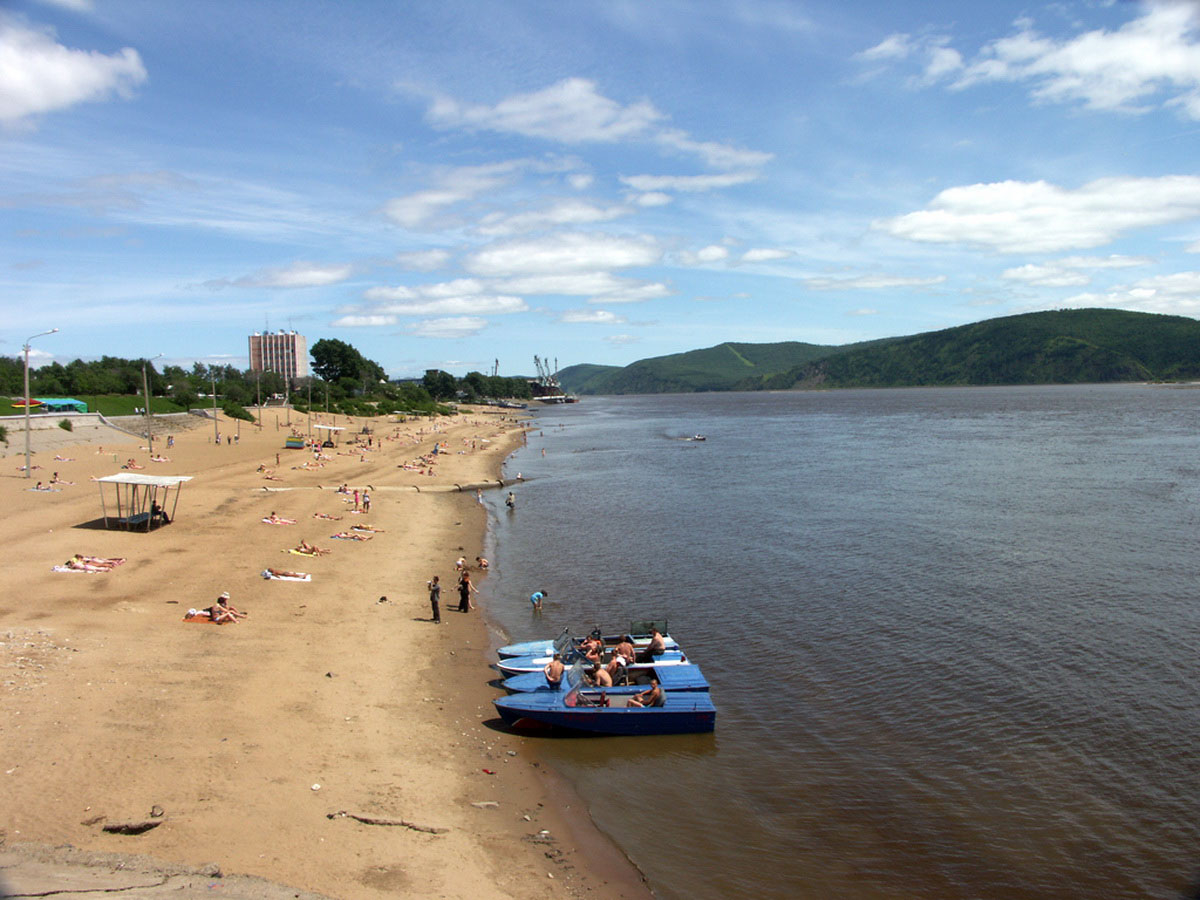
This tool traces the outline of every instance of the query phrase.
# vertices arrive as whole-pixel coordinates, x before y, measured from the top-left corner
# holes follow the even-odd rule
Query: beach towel
[[[315,553],[311,553],[293,548],[283,549],[283,552],[308,558],[314,558],[320,554]]]
[[[297,573],[297,576],[286,576],[273,574],[268,570],[263,570],[262,575],[265,579],[304,582],[311,582],[311,575],[307,573]]]
[[[217,622],[210,616],[206,610],[189,609],[188,613],[183,618],[183,622],[193,623],[216,624],[221,625],[229,622]]]
[[[292,525],[296,524],[296,520],[281,518],[272,519],[268,517],[264,517],[260,520],[265,524],[278,525]]]
[[[64,565],[57,565],[52,568],[53,572],[68,573],[93,574],[103,573],[110,571],[108,568],[96,567],[77,568]]]

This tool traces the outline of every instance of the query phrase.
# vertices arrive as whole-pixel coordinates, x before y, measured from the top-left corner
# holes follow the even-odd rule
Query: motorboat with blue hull
[[[498,649],[497,654],[501,659],[522,656],[547,655],[555,651],[562,652],[566,649],[577,648],[586,636],[570,636],[570,628],[565,628],[557,638],[526,641],[507,645]],[[631,623],[629,631],[618,634],[603,634],[597,626],[587,637],[599,638],[603,641],[606,649],[611,649],[627,635],[631,637],[636,651],[640,651],[648,645],[651,639],[651,629],[657,627],[664,638],[666,649],[678,649],[678,645],[668,634],[666,621],[640,621]]]
[[[552,659],[553,655],[541,655],[500,659],[496,667],[506,678],[532,672],[541,672]],[[673,650],[654,656],[645,663],[635,663],[625,667],[631,671],[644,670],[659,666],[685,666],[691,664],[681,650]],[[565,662],[569,664],[578,661],[578,657],[567,656]]]
[[[611,735],[662,735],[711,732],[715,730],[716,709],[708,693],[699,691],[675,692],[663,691],[662,705],[642,707],[628,704],[639,688],[634,687],[601,689],[576,687],[567,692],[551,691],[536,691],[514,694],[493,700],[502,719],[512,728],[520,730],[560,730],[579,733]]]
[[[630,673],[630,682],[640,690],[648,686],[652,678],[656,678],[665,691],[709,691],[709,684],[702,674],[699,666],[694,665],[656,666],[650,665]],[[566,677],[556,685],[549,684],[543,671],[525,673],[507,678],[501,683],[508,695],[535,691],[545,691],[564,692],[581,684],[586,684],[585,667],[579,663],[567,670]]]

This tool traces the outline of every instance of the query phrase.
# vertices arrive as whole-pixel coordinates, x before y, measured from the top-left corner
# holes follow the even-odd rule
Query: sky
[[[533,375],[535,354],[560,367],[586,362],[612,365],[734,341],[836,344],[931,331],[1016,313],[1091,306],[1200,317],[1200,2],[944,2],[811,0],[434,0],[327,2],[316,0],[7,0],[0,16],[0,356],[18,356],[30,340],[32,365],[111,356],[247,366],[247,335],[269,329],[347,341],[397,379],[435,370]]]

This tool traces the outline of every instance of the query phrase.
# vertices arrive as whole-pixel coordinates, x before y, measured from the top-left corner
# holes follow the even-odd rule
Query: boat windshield
[[[553,641],[553,651],[562,654],[565,658],[573,647],[573,641],[567,629],[566,629]]]
[[[582,663],[576,662],[567,670],[566,677],[567,683],[570,688],[577,688],[586,683],[585,676],[585,669]]]

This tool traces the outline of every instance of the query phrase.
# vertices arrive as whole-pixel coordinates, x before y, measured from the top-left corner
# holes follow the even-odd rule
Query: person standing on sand
[[[474,587],[470,580],[470,574],[465,569],[462,573],[459,584],[460,603],[458,609],[461,613],[466,613],[475,606],[470,602],[470,596],[471,592],[478,593],[478,589]]]
[[[434,623],[440,624],[440,594],[441,588],[439,582],[439,576],[434,575],[427,585],[430,592],[429,596],[432,612],[432,619]]]

